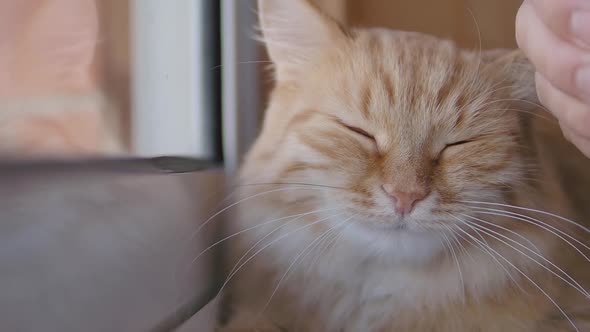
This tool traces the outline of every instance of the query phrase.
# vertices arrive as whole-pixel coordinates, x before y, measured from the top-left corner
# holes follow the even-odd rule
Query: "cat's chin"
[[[391,232],[412,232],[416,233],[425,231],[424,230],[414,229],[407,221],[402,219],[403,220],[397,220],[394,222],[385,222],[367,223],[363,226],[376,230],[374,231]]]
[[[416,229],[409,227],[407,223],[401,222],[400,223],[378,224],[369,225],[365,224],[354,224],[347,228],[344,235],[348,238],[353,245],[359,246],[359,249],[363,251],[365,255],[389,262],[417,265],[426,264],[436,259],[444,250],[444,245],[441,239],[440,231],[433,230],[429,231]]]

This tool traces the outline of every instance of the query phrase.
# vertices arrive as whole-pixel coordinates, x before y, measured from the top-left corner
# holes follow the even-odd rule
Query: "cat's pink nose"
[[[411,212],[415,206],[417,202],[421,201],[427,196],[427,192],[425,190],[403,191],[397,190],[395,186],[390,184],[386,184],[381,187],[392,198],[395,208],[396,212],[402,215],[405,215]]]

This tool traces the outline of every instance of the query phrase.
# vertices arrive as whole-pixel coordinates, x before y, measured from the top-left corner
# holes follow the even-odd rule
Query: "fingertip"
[[[542,74],[536,73],[535,82],[539,101],[559,120],[561,127],[565,130],[567,127],[568,131],[563,134],[574,134],[581,137],[590,138],[590,107],[578,99],[564,93],[551,84]]]
[[[590,1],[584,0],[536,0],[529,2],[531,7],[546,27],[551,30],[553,34],[570,43],[587,48],[588,44],[586,41],[590,38],[590,32],[587,31],[588,24],[588,20],[590,9]]]
[[[577,134],[573,131],[568,128],[569,127],[562,126],[562,130],[564,137],[568,141],[578,148],[578,150],[582,152],[585,156],[590,158],[590,139],[584,137]]]
[[[515,36],[518,47],[526,51],[526,43],[528,32],[530,19],[530,15],[533,14],[531,4],[530,6],[529,1],[525,0],[522,4],[517,12],[515,23]]]
[[[552,102],[550,98],[552,94],[550,90],[552,87],[550,82],[539,72],[535,72],[535,83],[537,95],[539,100],[542,105],[548,108],[551,112],[555,114],[552,108]]]

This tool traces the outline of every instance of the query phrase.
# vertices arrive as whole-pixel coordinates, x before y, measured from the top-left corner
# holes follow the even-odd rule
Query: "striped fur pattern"
[[[263,32],[277,79],[266,113],[264,128],[241,169],[236,211],[232,218],[231,232],[242,236],[232,241],[228,280],[223,289],[225,314],[219,331],[376,331],[380,332],[421,331],[589,331],[590,250],[584,244],[588,230],[564,218],[582,222],[590,216],[570,189],[590,184],[582,174],[574,184],[563,177],[564,165],[554,158],[556,151],[570,151],[567,172],[579,172],[590,165],[562,139],[559,129],[535,98],[532,67],[518,51],[497,50],[484,52],[459,49],[451,42],[416,33],[374,29],[344,29],[306,1],[258,1]],[[422,195],[409,214],[398,213],[385,189],[389,187]]]

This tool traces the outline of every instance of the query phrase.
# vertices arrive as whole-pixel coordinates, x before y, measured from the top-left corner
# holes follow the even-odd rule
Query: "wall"
[[[347,23],[357,26],[382,26],[397,29],[423,32],[455,40],[463,47],[474,48],[479,47],[478,26],[481,33],[482,48],[495,48],[499,47],[510,48],[516,47],[514,35],[514,23],[517,10],[523,0],[502,0],[498,1],[482,0],[353,0],[339,0],[346,3],[346,17]]]
[[[112,126],[107,119],[113,110],[108,100],[103,95],[105,62],[101,55],[105,45],[98,16],[96,0],[31,0],[9,1],[0,1],[0,109],[0,156],[10,156],[71,155],[117,153],[122,151]]]

